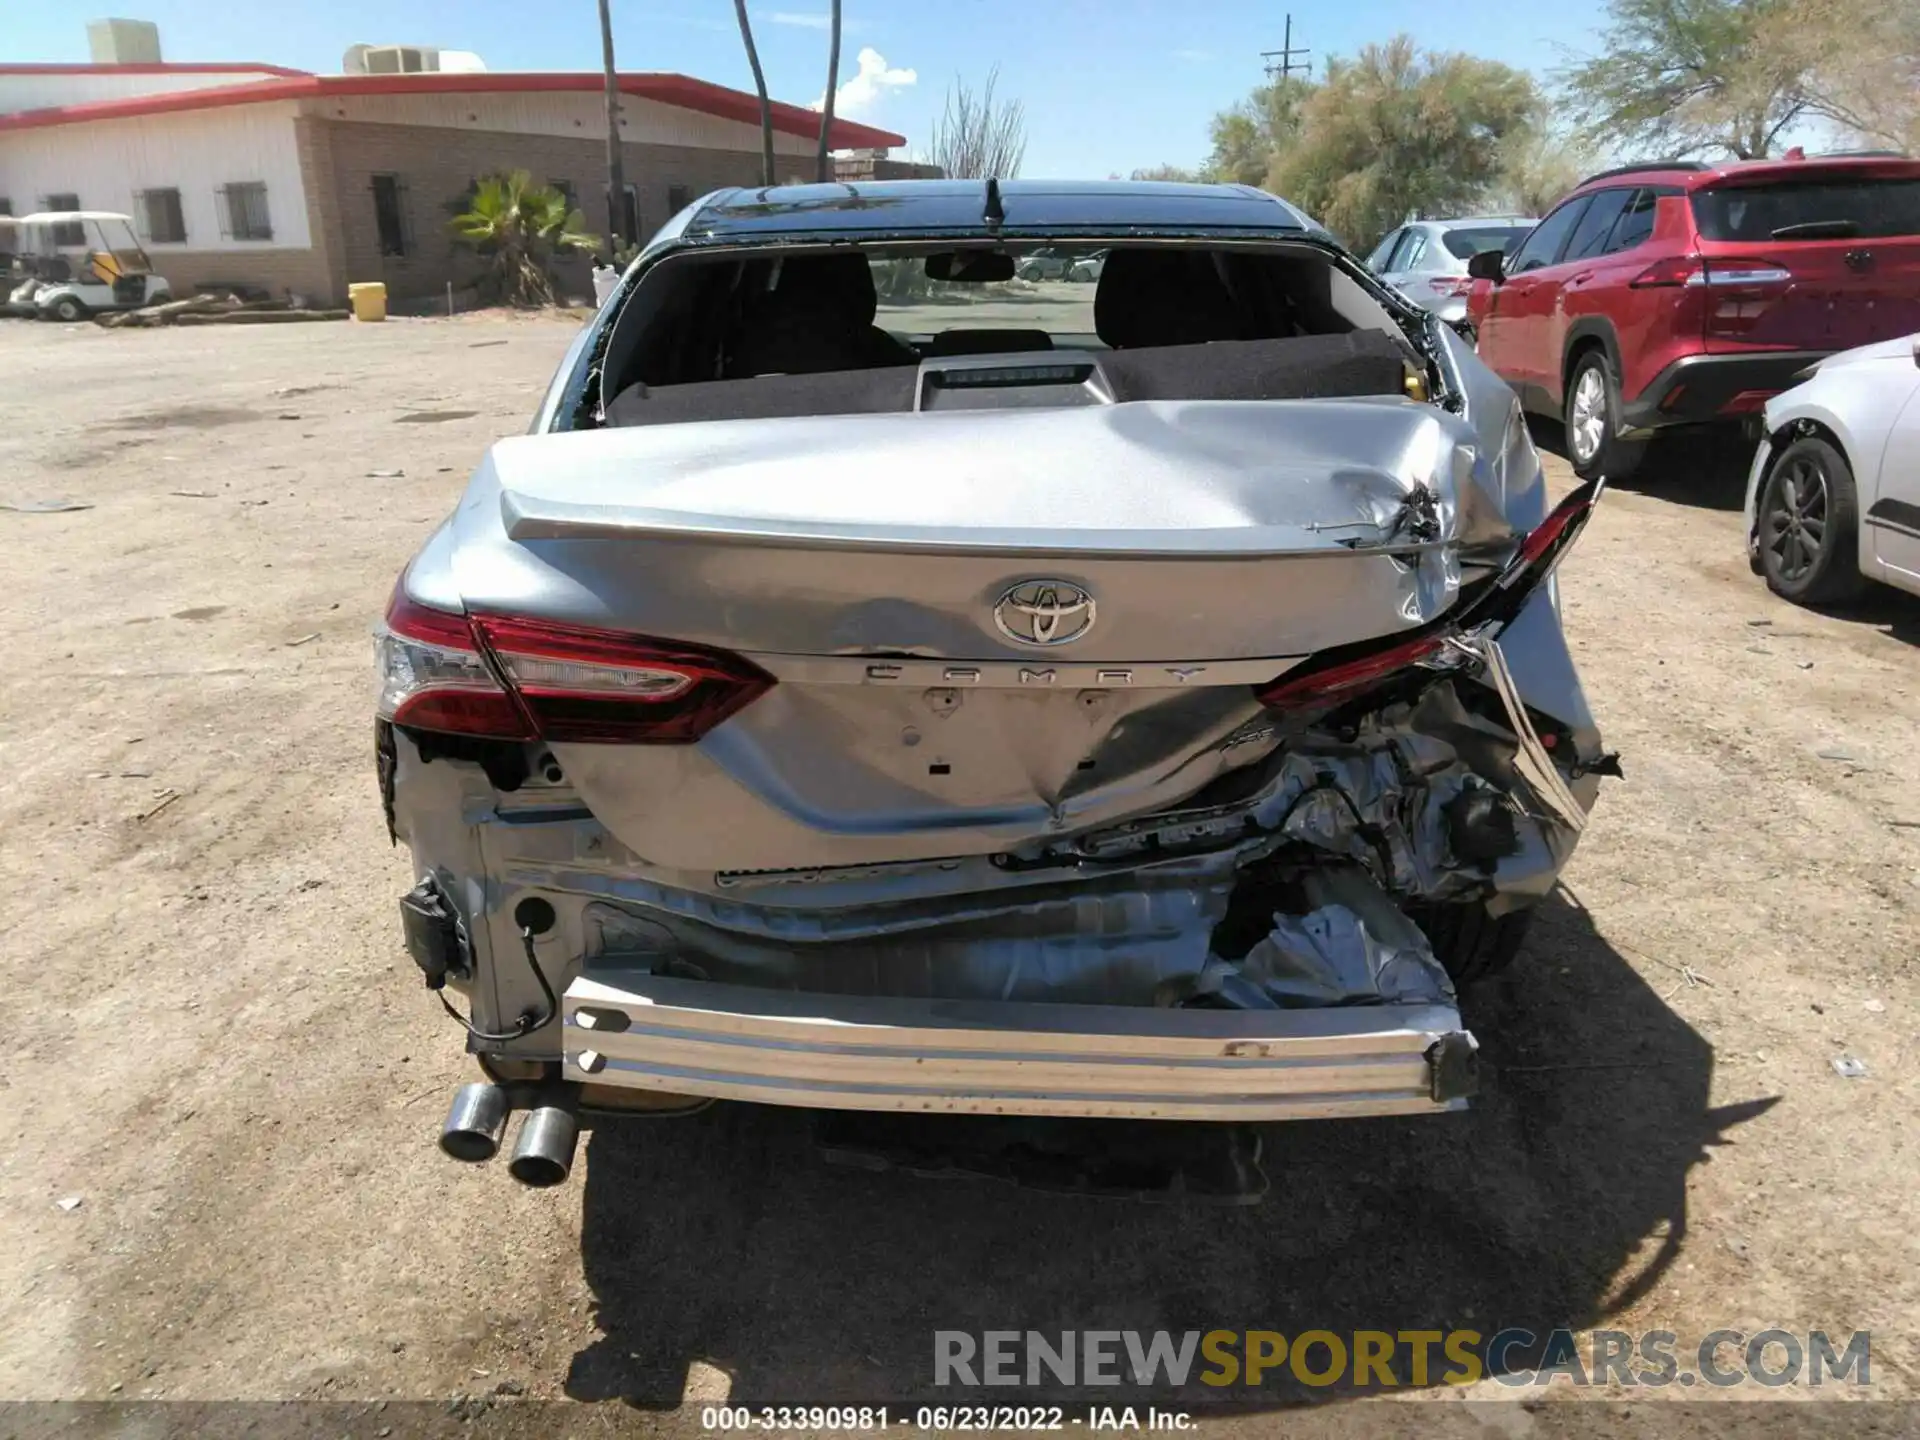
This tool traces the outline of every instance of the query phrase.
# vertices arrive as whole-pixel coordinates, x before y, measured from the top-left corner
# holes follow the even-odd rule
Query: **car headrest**
[[[851,326],[871,326],[877,312],[877,298],[869,263],[861,254],[850,253],[788,257],[782,261],[777,282],[769,299],[783,309],[796,309],[815,314],[829,314]]]
[[[1095,330],[1105,344],[1116,349],[1190,344],[1248,338],[1239,311],[1207,252],[1172,250],[1115,250],[1107,256],[1098,284],[1094,306]]]

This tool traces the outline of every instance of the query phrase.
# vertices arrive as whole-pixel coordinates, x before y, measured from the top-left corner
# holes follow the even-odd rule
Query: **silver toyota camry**
[[[1553,506],[1513,395],[1449,329],[1381,285],[1321,227],[1270,195],[1237,186],[930,181],[727,191],[708,196],[655,236],[563,361],[528,434],[498,442],[398,581],[378,637],[378,758],[388,819],[418,878],[401,905],[407,946],[485,1075],[456,1094],[441,1145],[459,1159],[490,1159],[520,1111],[510,1170],[530,1185],[565,1179],[582,1121],[731,1099],[849,1111],[1256,1120],[1452,1111],[1475,1093],[1475,1047],[1456,990],[1510,960],[1586,823],[1600,775],[1612,772],[1562,636],[1552,572],[1599,498],[1593,483]],[[1024,256],[1105,256],[1096,284],[1015,279]]]

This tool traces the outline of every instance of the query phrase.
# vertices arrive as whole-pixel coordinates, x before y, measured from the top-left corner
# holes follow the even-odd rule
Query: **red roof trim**
[[[170,62],[109,64],[89,63],[36,63],[0,63],[0,75],[71,74],[132,75],[203,73],[257,73],[285,77],[305,76],[311,72],[266,63],[238,62],[176,63]]]
[[[0,132],[294,99],[403,94],[595,93],[602,89],[602,76],[586,72],[497,72],[324,76],[295,72],[283,78],[31,110],[0,116]],[[679,74],[660,72],[628,72],[619,76],[622,93],[753,125],[760,123],[757,96]],[[836,117],[830,139],[833,149],[893,148],[906,144],[904,136]],[[818,136],[818,112],[774,101],[770,106],[772,125],[781,133],[804,137]]]

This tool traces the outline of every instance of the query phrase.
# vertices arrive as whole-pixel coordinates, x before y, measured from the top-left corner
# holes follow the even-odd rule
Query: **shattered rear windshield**
[[[925,255],[870,256],[877,302],[875,324],[901,338],[923,343],[947,331],[1043,331],[1057,349],[1098,344],[1093,317],[1094,296],[1106,253],[1104,248],[1047,245],[1013,253],[1014,275],[1003,281],[961,283],[930,278]]]
[[[1692,197],[1693,213],[1702,238],[1711,241],[1766,241],[1777,238],[1792,238],[1796,227],[1831,227],[1831,238],[1920,236],[1920,179],[1875,179],[1835,178],[1723,187],[1695,192]]]

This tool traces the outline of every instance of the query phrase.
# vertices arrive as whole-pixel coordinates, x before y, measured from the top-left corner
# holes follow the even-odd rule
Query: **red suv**
[[[1650,437],[1672,427],[1754,416],[1808,364],[1835,351],[1920,331],[1920,161],[1889,155],[1804,157],[1708,165],[1667,162],[1611,170],[1585,181],[1546,216],[1505,262],[1497,249],[1474,258],[1467,316],[1481,359],[1516,388],[1526,409],[1565,420],[1569,458],[1582,477],[1628,475],[1638,463]]]

